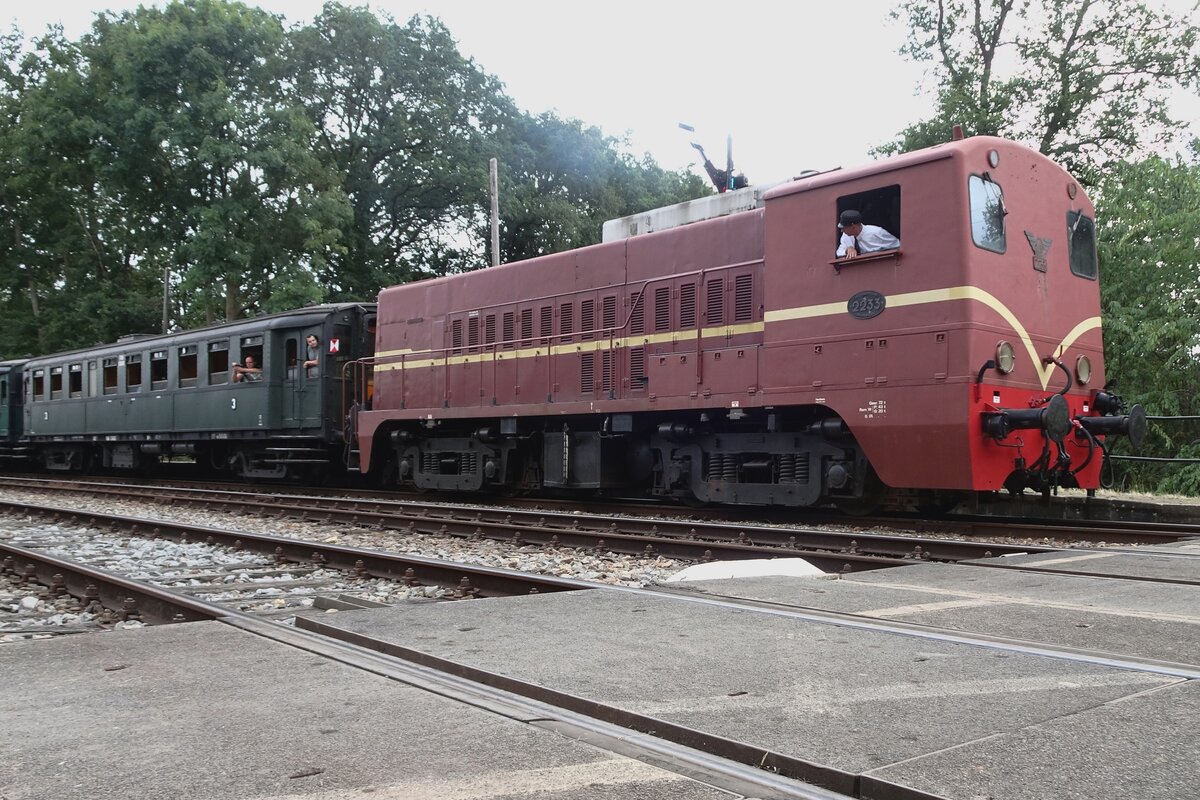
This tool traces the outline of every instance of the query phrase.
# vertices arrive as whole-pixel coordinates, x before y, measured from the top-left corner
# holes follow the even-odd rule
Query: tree
[[[318,131],[316,153],[340,179],[341,190],[349,200],[353,214],[345,230],[345,250],[332,257],[324,279],[333,297],[360,299],[374,295],[380,287],[462,268],[473,261],[464,233],[488,184],[485,144],[513,109],[499,82],[459,53],[450,32],[437,19],[414,17],[402,26],[367,10],[328,3],[312,25],[294,31],[290,36],[289,71],[295,78],[295,96]]]
[[[86,64],[86,92],[100,101],[91,130],[92,155],[130,225],[127,240],[136,247],[140,265],[158,275],[167,266],[177,275],[182,320],[184,324],[236,318],[255,310],[279,310],[323,298],[314,274],[337,250],[341,224],[350,213],[333,174],[313,154],[315,127],[281,89],[291,72],[281,57],[285,34],[279,21],[261,10],[218,0],[185,0],[160,9],[143,7],[117,16],[101,15],[79,45]]]
[[[1200,75],[1200,31],[1192,13],[1181,18],[1141,3],[1100,0],[907,0],[892,15],[909,25],[909,37],[901,52],[917,61],[929,64],[938,95],[935,117],[906,128],[895,141],[878,148],[879,153],[903,152],[945,141],[953,124],[961,123],[969,134],[997,135],[1025,142],[1062,164],[1083,180],[1094,179],[1099,164],[1140,154],[1147,148],[1171,138],[1183,124],[1171,115],[1167,97],[1175,86],[1194,87]]]
[[[145,281],[124,244],[125,216],[102,186],[89,147],[90,116],[98,101],[82,87],[80,50],[54,31],[38,40],[30,51],[23,51],[16,37],[6,39],[0,98],[0,210],[5,232],[0,243],[0,292],[5,318],[4,356],[21,355],[93,344],[129,332],[153,330],[157,314],[154,301],[155,283]]]
[[[1195,142],[1190,159],[1150,157],[1139,162],[1110,164],[1097,191],[1097,217],[1101,222],[1099,245],[1107,375],[1120,381],[1119,392],[1129,400],[1143,403],[1152,415],[1179,416],[1200,415],[1200,269],[1200,142]],[[1121,477],[1131,485],[1200,494],[1200,469],[1171,466],[1126,467]],[[1161,456],[1185,455],[1200,456],[1195,425],[1152,424],[1145,452]]]

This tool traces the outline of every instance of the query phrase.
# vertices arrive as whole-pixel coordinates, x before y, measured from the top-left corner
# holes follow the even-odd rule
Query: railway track
[[[15,615],[0,626],[0,636],[22,638],[109,628],[118,625],[188,621],[211,618],[207,613],[197,614],[192,604],[175,602],[175,597],[193,597],[215,605],[272,618],[290,618],[309,609],[363,609],[411,599],[454,599],[583,589],[596,584],[486,567],[188,524],[46,507],[9,506],[50,519],[51,523],[12,525],[0,545],[0,603]]]
[[[269,516],[402,532],[555,547],[563,546],[641,555],[658,555],[692,561],[802,557],[827,573],[873,569],[921,560],[958,561],[1031,552],[1050,552],[1059,548],[1026,542],[976,541],[910,534],[818,529],[786,526],[622,516],[608,514],[504,508],[357,499],[353,497],[317,497],[167,486],[142,486],[38,479],[0,482],[0,486],[202,507],[220,514]]]
[[[113,487],[128,486],[162,490],[164,499],[174,497],[178,491],[225,493],[232,498],[251,496],[282,498],[295,497],[322,503],[321,510],[354,510],[353,500],[363,509],[371,509],[373,504],[401,506],[461,508],[482,511],[537,513],[551,520],[565,513],[582,523],[589,518],[618,518],[650,520],[649,526],[677,527],[682,524],[719,530],[721,524],[745,532],[752,528],[763,531],[758,540],[788,546],[788,541],[775,541],[770,529],[816,530],[816,526],[853,531],[875,531],[887,534],[908,531],[918,535],[913,544],[920,545],[919,533],[938,538],[985,539],[998,542],[1059,547],[1086,544],[1168,544],[1184,538],[1200,537],[1200,522],[1181,520],[1165,521],[1055,518],[1026,515],[1018,517],[987,514],[957,514],[923,518],[909,514],[857,517],[815,509],[797,510],[762,507],[711,507],[692,509],[665,502],[594,498],[583,500],[573,498],[472,496],[468,504],[457,496],[343,488],[331,489],[326,497],[317,497],[312,488],[272,485],[249,489],[245,484],[228,482],[161,480],[151,482],[89,477],[53,478],[29,475],[0,478],[0,486],[75,490],[93,486]],[[1119,507],[1123,501],[1110,501],[1111,507]]]

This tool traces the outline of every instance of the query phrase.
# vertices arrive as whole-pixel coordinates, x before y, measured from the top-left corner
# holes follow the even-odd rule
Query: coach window
[[[115,395],[116,391],[116,356],[109,356],[101,362],[104,369],[104,373],[102,378],[103,384],[103,392],[107,395]]]
[[[118,361],[116,357],[107,357],[102,360],[103,372],[102,378],[103,394],[105,395],[116,394],[118,386]]]
[[[197,345],[192,345],[178,347],[179,388],[186,388],[195,387],[197,383],[198,372]]]
[[[69,364],[68,373],[68,392],[69,398],[80,398],[83,396],[82,363]]]
[[[141,392],[143,388],[142,353],[127,355],[125,367],[126,376],[126,391],[130,393]]]
[[[1006,249],[1005,217],[1007,213],[1003,198],[1002,188],[988,177],[983,177],[972,175],[969,179],[970,218],[973,242],[977,247],[998,253],[1004,253]]]
[[[901,230],[901,193],[899,184],[883,187],[840,197],[837,201],[837,207],[834,219],[834,233],[833,252],[835,252],[840,242],[841,233],[836,224],[843,211],[855,210],[860,213],[862,223],[881,227],[903,242],[903,236]]]
[[[256,365],[260,370],[265,370],[264,351],[263,344],[264,340],[262,335],[242,337],[240,341],[240,352],[241,362],[244,366],[248,356],[253,358]]]
[[[50,399],[54,400],[61,399],[63,395],[63,369],[60,365],[59,367],[52,367],[50,371]]]
[[[40,369],[34,370],[32,378],[32,400],[44,399],[45,387],[45,371]]]
[[[229,359],[229,344],[227,339],[222,341],[208,343],[208,385],[220,385],[228,382]]]
[[[155,391],[167,389],[168,373],[167,350],[151,351],[151,387]]]
[[[1071,273],[1094,281],[1097,276],[1097,258],[1095,242],[1095,226],[1093,220],[1081,212],[1073,211],[1067,213],[1067,226],[1069,258]]]
[[[289,380],[295,380],[298,360],[298,339],[293,337],[285,340],[285,362],[287,366],[286,371],[286,378]]]

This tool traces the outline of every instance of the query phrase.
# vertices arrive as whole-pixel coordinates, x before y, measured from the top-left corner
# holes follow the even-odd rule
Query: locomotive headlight
[[[1015,366],[1015,351],[1011,343],[1006,341],[1002,341],[997,344],[995,359],[996,367],[999,372],[1006,375],[1012,372]]]
[[[998,151],[993,149],[988,152],[987,160],[990,167],[995,168],[997,167],[1000,159]]]
[[[1075,371],[1077,380],[1080,385],[1086,385],[1090,380],[1092,373],[1092,369],[1090,360],[1086,355],[1082,355],[1077,358],[1075,366]]]

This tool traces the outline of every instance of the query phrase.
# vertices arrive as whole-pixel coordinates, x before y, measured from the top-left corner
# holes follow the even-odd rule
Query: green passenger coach
[[[194,460],[199,466],[253,479],[315,478],[329,471],[356,470],[357,450],[345,435],[347,417],[370,399],[371,379],[356,362],[374,353],[375,307],[372,303],[317,306],[165,335],[134,335],[94,348],[30,359],[21,366],[24,421],[22,442],[43,469],[75,472],[96,468],[139,471],[168,458]]]

